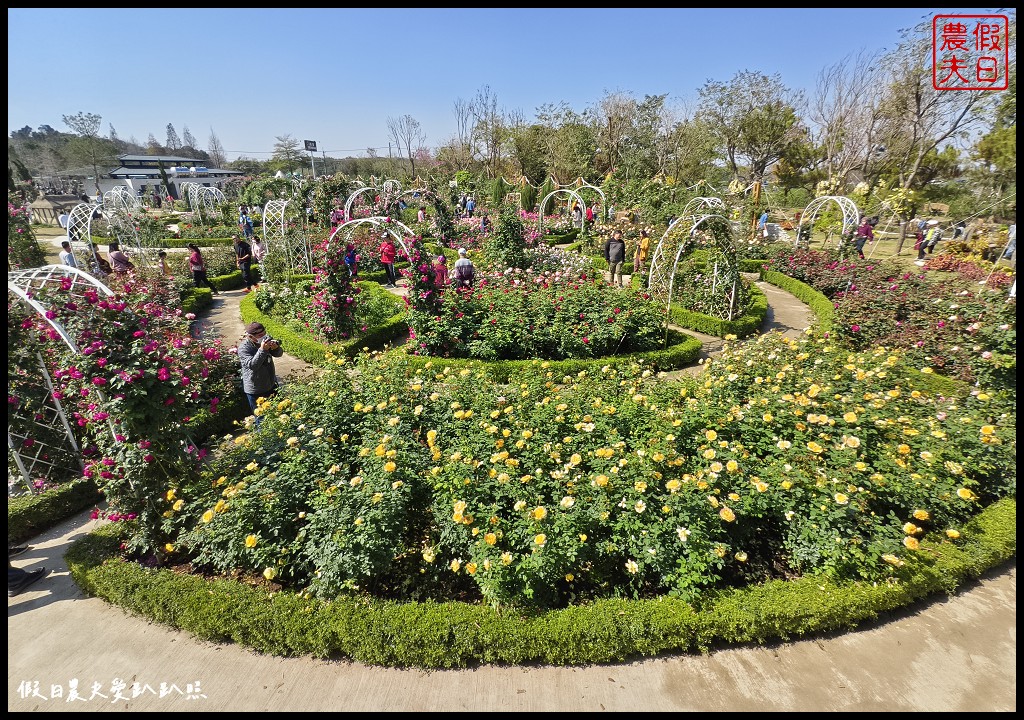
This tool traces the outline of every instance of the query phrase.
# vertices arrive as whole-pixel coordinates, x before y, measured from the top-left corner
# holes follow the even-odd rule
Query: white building
[[[205,167],[200,160],[175,156],[143,155],[122,155],[117,157],[121,164],[99,179],[100,191],[105,193],[118,185],[126,185],[141,198],[148,199],[158,188],[164,198],[167,192],[160,170],[161,164],[169,182],[172,186],[171,193],[176,199],[181,197],[180,184],[186,182],[198,183],[203,186],[221,188],[224,181],[232,177],[244,175],[238,171]]]

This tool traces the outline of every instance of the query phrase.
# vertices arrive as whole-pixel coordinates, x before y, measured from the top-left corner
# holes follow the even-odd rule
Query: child
[[[357,266],[359,258],[356,252],[355,245],[349,242],[346,246],[346,251],[344,257],[344,261],[350,273],[350,278],[355,279],[357,274]]]
[[[171,276],[171,271],[167,261],[167,255],[166,251],[161,250],[158,254],[159,262],[160,262],[161,274],[165,276]]]

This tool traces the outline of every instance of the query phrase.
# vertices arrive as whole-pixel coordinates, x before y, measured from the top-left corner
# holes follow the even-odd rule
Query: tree
[[[68,142],[67,149],[71,156],[92,167],[95,188],[97,192],[101,191],[98,180],[100,175],[99,166],[113,164],[116,160],[116,154],[111,142],[100,137],[99,130],[102,118],[99,114],[79,112],[74,115],[63,115],[62,120],[76,135]]]
[[[843,59],[819,72],[808,115],[811,133],[810,142],[821,149],[822,172],[831,187],[840,188],[846,184],[852,171],[859,169],[864,178],[872,172],[870,165],[875,163],[874,152],[864,153],[879,146],[873,139],[876,127],[873,111],[877,79],[875,70],[879,62],[878,56],[861,53]],[[795,169],[803,160],[809,160],[802,148],[785,154],[787,169]],[[795,180],[791,188],[803,183]]]
[[[183,129],[183,134],[182,138],[184,147],[194,149],[198,149],[198,144],[196,140],[190,131],[187,125]]]
[[[151,155],[160,155],[164,154],[164,149],[158,142],[153,134],[151,132],[147,139],[146,154]]]
[[[276,142],[273,147],[273,152],[270,163],[272,169],[279,170],[286,172],[293,172],[302,166],[303,162],[302,152],[299,148],[299,141],[288,134],[281,136],[276,136]]]
[[[396,119],[388,116],[387,125],[391,136],[400,151],[404,153],[411,165],[411,177],[416,177],[415,154],[422,146],[426,139],[426,135],[422,130],[419,122],[410,115],[406,114]]]
[[[924,186],[923,173],[926,157],[946,144],[962,140],[984,123],[987,117],[986,111],[994,101],[993,92],[982,90],[943,91],[934,88],[932,74],[932,38],[931,23],[927,22],[906,33],[897,48],[883,58],[883,83],[876,110],[881,130],[881,153],[892,169],[898,190],[905,198]],[[897,247],[897,255],[901,252],[907,232],[907,224],[915,209],[913,202],[902,204],[900,237]]]
[[[745,161],[748,179],[758,181],[762,180],[769,166],[783,156],[789,144],[800,138],[795,106],[802,104],[802,95],[783,86],[780,75],[769,76],[753,71],[740,71],[726,84],[709,80],[699,91],[700,99],[698,113],[715,135],[733,173],[737,177],[741,176],[740,163]]]
[[[168,123],[166,127],[167,136],[166,137],[166,146],[168,151],[173,152],[180,150],[182,144],[172,123]]]
[[[473,121],[471,132],[471,145],[474,154],[481,156],[489,177],[495,177],[501,174],[500,166],[503,155],[503,145],[508,136],[505,118],[498,108],[496,95],[492,95],[490,86],[486,85],[478,91],[474,100],[470,102],[468,108]]]
[[[513,158],[517,164],[520,175],[527,178],[534,185],[538,184],[544,180],[547,172],[545,161],[545,155],[547,128],[539,124],[532,124],[528,125],[518,124],[511,127],[510,136]]]
[[[226,153],[218,137],[211,127],[208,143],[208,150],[210,157],[210,161],[213,167],[220,168],[224,167],[226,160]]]

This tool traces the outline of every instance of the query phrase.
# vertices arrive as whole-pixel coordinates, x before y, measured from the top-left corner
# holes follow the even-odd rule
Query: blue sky
[[[641,100],[646,95],[667,94],[669,105],[694,104],[698,89],[708,80],[727,82],[742,69],[780,75],[785,86],[812,91],[818,71],[856,52],[895,48],[901,31],[942,12],[995,12],[991,10],[924,8],[852,9],[653,9],[643,8],[465,9],[461,8],[333,9],[124,9],[8,8],[8,131],[47,124],[60,131],[70,131],[61,118],[81,111],[101,115],[103,136],[113,127],[120,138],[145,143],[150,133],[163,144],[169,122],[181,137],[186,126],[204,150],[213,130],[232,161],[241,155],[267,160],[279,135],[318,142],[318,149],[336,157],[364,155],[368,146],[387,156],[389,136],[386,119],[410,115],[420,123],[428,147],[434,148],[455,134],[455,101],[470,101],[487,85],[503,111],[517,111],[531,121],[540,105],[564,102],[578,112],[596,104],[609,92],[626,92]]]

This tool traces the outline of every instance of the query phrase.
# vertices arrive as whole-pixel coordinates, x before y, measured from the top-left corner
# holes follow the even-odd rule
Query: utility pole
[[[316,176],[314,154],[317,150],[317,145],[316,141],[306,140],[304,142],[305,150],[309,152],[311,161],[313,179],[315,180]]]

